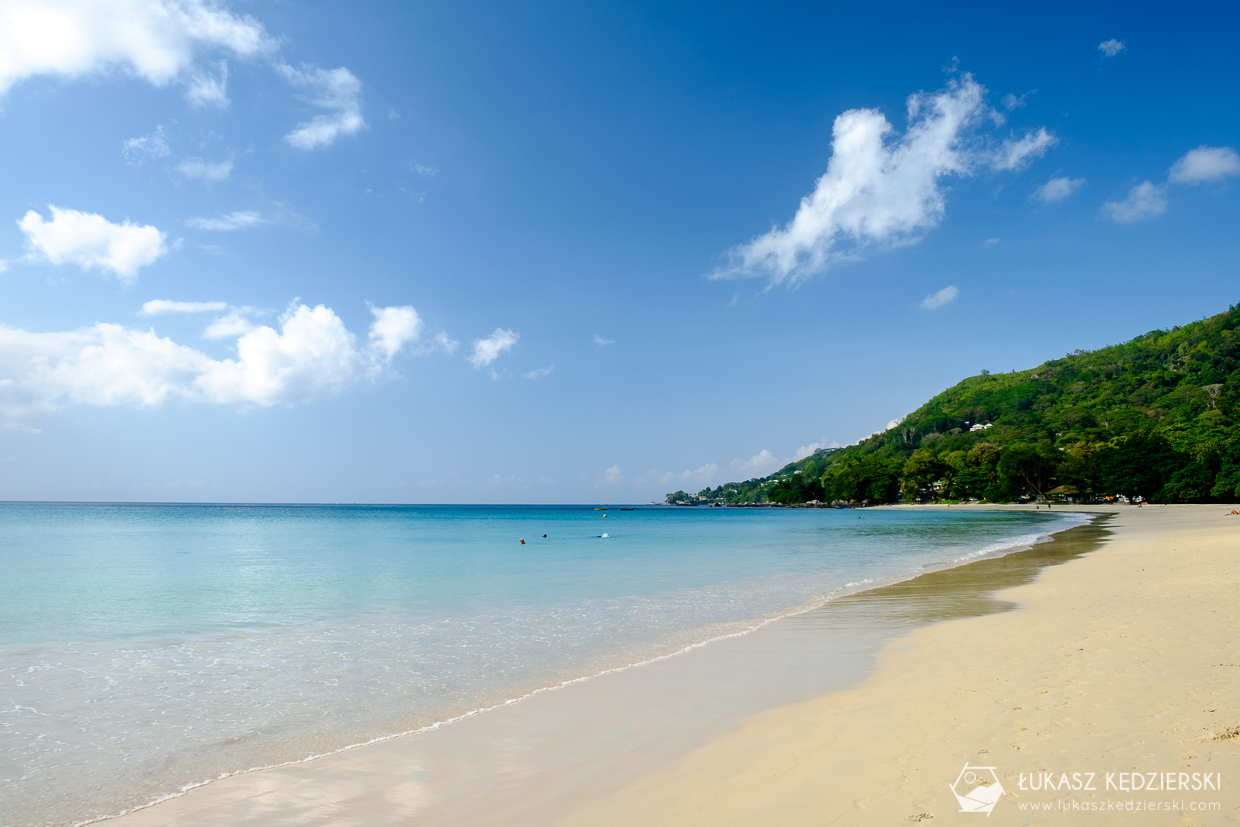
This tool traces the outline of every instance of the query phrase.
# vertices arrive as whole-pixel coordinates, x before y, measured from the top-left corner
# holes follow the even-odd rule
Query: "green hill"
[[[1236,420],[1240,389],[1240,310],[1234,305],[1225,313],[1169,331],[1155,330],[1131,341],[1090,352],[1079,351],[1021,372],[972,376],[928,401],[894,427],[845,448],[819,452],[768,477],[724,485],[692,495],[681,492],[668,495],[668,502],[770,503],[963,500],[1010,501],[1026,498],[1096,500],[1121,496],[1157,502],[1235,502],[1240,500],[1240,427]]]

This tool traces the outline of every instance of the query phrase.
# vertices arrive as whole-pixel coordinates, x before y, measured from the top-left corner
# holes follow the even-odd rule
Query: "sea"
[[[1078,514],[971,510],[723,508],[651,506],[291,505],[0,503],[0,825],[77,825],[127,812],[235,773],[306,760],[388,738],[442,726],[573,682],[665,659],[868,588],[1023,548],[1086,520]]]

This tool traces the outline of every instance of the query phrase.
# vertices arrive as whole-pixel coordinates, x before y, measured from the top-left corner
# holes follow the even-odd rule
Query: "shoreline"
[[[855,688],[766,712],[681,760],[553,822],[559,825],[874,825],[975,818],[963,814],[950,786],[970,767],[993,770],[1004,791],[990,813],[999,824],[1155,824],[1206,825],[1240,823],[1240,665],[1235,654],[1240,640],[1240,610],[1233,597],[1240,580],[1240,519],[1223,506],[1154,506],[1116,510],[1109,526],[1114,536],[1101,548],[1062,567],[1047,567],[1030,583],[997,592],[996,599],[1016,602],[1016,611],[949,620],[913,630],[882,650],[875,670]],[[1192,789],[1193,773],[1215,779],[1214,788]],[[1178,789],[1182,772],[1189,789]]]
[[[450,732],[468,722],[475,729],[491,729],[482,718],[514,715],[516,708],[539,699],[552,703],[546,696],[576,689],[580,696],[584,685],[622,679],[626,673],[641,672],[649,677],[637,679],[637,683],[657,683],[661,677],[654,675],[652,667],[711,649],[716,659],[725,656],[718,647],[733,639],[761,634],[778,620],[787,624],[791,619],[825,611],[840,615],[883,614],[888,627],[872,650],[876,651],[893,638],[901,637],[912,626],[937,622],[947,616],[983,614],[1012,608],[989,597],[996,588],[982,577],[968,578],[966,588],[973,591],[972,600],[953,598],[957,605],[932,609],[922,605],[920,615],[910,614],[909,604],[917,601],[918,593],[937,580],[959,578],[959,572],[980,567],[1009,567],[1025,554],[1043,558],[1022,573],[1025,580],[1035,577],[1042,567],[1063,562],[1045,550],[1063,545],[1061,537],[1092,528],[1092,523],[1057,529],[1041,542],[1006,550],[999,555],[959,560],[953,564],[916,573],[896,581],[866,586],[860,590],[831,598],[824,605],[810,606],[760,621],[750,628],[702,641],[672,653],[546,687],[492,707],[472,711],[447,722],[439,722],[409,733],[398,733],[321,755],[273,766],[240,771],[198,784],[168,797],[119,814],[83,822],[133,825],[167,823],[168,819],[181,823],[211,823],[211,814],[226,800],[234,808],[259,795],[269,800],[261,807],[262,821],[270,821],[275,814],[268,805],[287,794],[276,788],[290,788],[314,782],[315,775],[331,774],[336,763],[365,764],[368,751],[379,748],[388,753],[401,751],[401,745],[431,738],[452,740]],[[299,824],[331,824],[337,821],[286,812],[280,823]],[[834,692],[863,679],[873,664],[866,664],[865,668],[854,669],[847,682],[831,687]],[[416,818],[412,823],[475,824],[477,813],[470,818],[425,821]],[[897,593],[904,605],[898,608],[893,605],[876,609],[876,604]],[[229,823],[241,823],[248,817],[235,811],[228,818]],[[846,622],[858,626],[874,621],[855,616]],[[375,823],[388,823],[386,817],[375,811]],[[725,730],[734,728],[740,721],[730,721]],[[527,823],[502,819],[495,823]],[[408,809],[398,803],[396,810]],[[584,694],[600,694],[589,689]]]

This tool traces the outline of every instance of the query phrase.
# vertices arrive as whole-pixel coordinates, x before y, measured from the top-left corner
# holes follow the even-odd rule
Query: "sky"
[[[348,4],[278,0],[0,0],[0,499],[23,500],[440,503],[640,502],[768,473],[821,447],[854,443],[894,422],[970,374],[1014,370],[1212,315],[1240,300],[1240,98],[1236,6],[1228,4],[1053,3],[1007,9],[990,4],[419,2]]]

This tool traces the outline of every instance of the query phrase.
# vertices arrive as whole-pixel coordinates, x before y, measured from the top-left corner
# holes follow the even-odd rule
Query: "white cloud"
[[[433,177],[437,174],[439,170],[433,167],[414,162],[411,166],[412,171],[420,175],[427,177]]]
[[[455,352],[460,343],[452,338],[444,331],[438,331],[432,337],[432,342],[429,346],[429,350],[440,350],[449,355]]]
[[[1133,223],[1158,217],[1166,212],[1166,187],[1154,185],[1149,181],[1144,181],[1131,189],[1126,199],[1119,201],[1108,200],[1102,207],[1103,215],[1118,223],[1124,224]]]
[[[803,199],[792,221],[729,251],[732,265],[713,274],[714,278],[767,275],[772,285],[784,282],[797,283],[843,260],[855,259],[869,245],[895,245],[915,242],[921,233],[938,225],[945,213],[946,189],[941,180],[950,175],[968,176],[980,168],[1015,169],[1046,150],[1056,139],[1043,129],[1022,137],[1008,139],[996,149],[976,139],[976,127],[994,112],[985,104],[985,89],[966,73],[950,80],[946,88],[933,94],[919,93],[908,97],[908,127],[903,136],[888,141],[894,129],[881,112],[873,109],[850,110],[837,117],[833,126],[832,153],[826,173],[817,181],[814,191]]]
[[[786,464],[781,462],[768,450],[764,449],[747,460],[739,459],[733,459],[731,463],[732,469],[747,478],[762,477]]]
[[[97,267],[111,271],[123,281],[131,282],[137,279],[139,269],[152,263],[166,253],[165,235],[154,226],[134,224],[128,221],[116,225],[100,215],[48,205],[53,219],[46,222],[40,214],[32,210],[16,223],[26,235],[32,258],[43,258],[57,265],[71,263],[88,270]]]
[[[708,463],[695,469],[687,469],[680,472],[664,471],[657,469],[652,469],[637,476],[634,480],[635,485],[642,488],[646,488],[651,486],[684,488],[695,491],[714,482],[718,475],[719,467],[716,463]]]
[[[1039,128],[1036,132],[1028,133],[1022,137],[1006,139],[994,154],[991,164],[996,170],[1013,171],[1022,169],[1033,159],[1044,155],[1047,150],[1058,142],[1057,138],[1049,133],[1045,128]]]
[[[0,413],[10,420],[57,409],[65,404],[113,405],[127,402],[147,406],[159,405],[171,397],[184,395],[196,376],[206,370],[211,362],[207,356],[146,331],[126,329],[118,325],[101,323],[89,328],[60,333],[32,333],[0,326],[0,371],[14,381],[0,388]]]
[[[199,180],[209,183],[216,183],[229,179],[234,164],[231,160],[221,161],[210,161],[194,157],[189,157],[181,161],[175,168],[177,172],[185,178],[191,180]]]
[[[1085,179],[1057,175],[1050,179],[1033,193],[1030,200],[1035,200],[1045,204],[1049,204],[1063,202],[1073,194],[1085,183]]]
[[[124,140],[122,150],[127,163],[139,165],[149,160],[167,157],[171,154],[171,149],[167,142],[165,129],[161,124],[149,135]]]
[[[311,308],[303,304],[286,312],[281,319],[281,330],[260,326],[242,335],[236,343],[237,359],[213,360],[193,378],[193,389],[210,401],[224,403],[254,403],[266,406],[335,394],[355,380],[364,367],[363,356],[356,347],[356,338],[333,311],[322,305]]]
[[[623,481],[624,477],[623,473],[618,465],[614,465],[606,469],[603,475],[603,482],[610,485]]]
[[[555,367],[554,365],[548,365],[550,366],[529,371],[523,376],[528,379],[535,380],[543,378],[549,375],[554,371]]]
[[[1173,183],[1184,184],[1197,184],[1229,177],[1240,175],[1240,157],[1232,147],[1213,147],[1201,146],[1191,151],[1176,161],[1169,171],[1168,180]]]
[[[949,285],[927,296],[921,301],[920,305],[922,309],[933,310],[946,305],[954,301],[959,296],[959,291],[957,287]]]
[[[838,442],[832,441],[829,443],[824,440],[813,442],[808,445],[798,447],[791,458],[787,461],[793,462],[810,456],[819,450],[826,448],[834,448],[841,447]]]
[[[9,269],[8,261],[0,259],[0,273],[5,272]]]
[[[218,312],[227,309],[227,303],[215,301],[201,302],[192,302],[169,300],[157,300],[146,301],[143,305],[141,311],[143,315],[156,315],[170,313],[187,313]]]
[[[889,421],[886,426],[883,430],[883,432],[891,430],[901,424],[904,418],[897,418]]]
[[[370,304],[370,309],[374,317],[369,334],[370,346],[389,360],[407,344],[415,342],[420,338],[423,327],[423,323],[413,306],[393,306],[380,308]]]
[[[78,76],[118,68],[162,87],[183,76],[192,67],[196,54],[209,49],[223,49],[243,57],[269,52],[276,44],[250,15],[235,15],[222,4],[203,0],[8,0],[0,5],[0,95],[23,79],[38,75]]]
[[[1027,105],[1025,99],[1026,95],[1017,96],[1009,92],[1002,100],[1002,104],[1007,111],[1012,111],[1023,108]]]
[[[474,367],[479,368],[488,366],[504,353],[511,349],[519,339],[519,335],[510,330],[498,328],[488,337],[476,340],[473,344],[473,349],[468,359]]]
[[[839,442],[833,440],[829,442],[824,439],[800,446],[789,457],[781,459],[765,448],[747,460],[738,458],[731,460],[732,471],[746,479],[766,476],[792,463],[810,456],[821,449],[842,447]]]
[[[616,342],[614,340],[607,339],[596,332],[593,336],[593,341],[600,349]]]
[[[1167,209],[1167,190],[1171,184],[1194,185],[1240,175],[1240,157],[1232,147],[1212,147],[1202,146],[1188,152],[1174,163],[1168,171],[1167,183],[1158,186],[1147,180],[1133,187],[1123,201],[1107,200],[1101,208],[1102,214],[1118,223],[1127,224],[1155,218],[1164,214]]]
[[[226,91],[229,73],[227,61],[220,61],[215,66],[215,74],[201,71],[193,73],[188,80],[185,96],[190,103],[197,106],[213,106],[219,108],[225,107],[229,102]]]
[[[1113,38],[1099,44],[1098,49],[1105,57],[1113,57],[1121,52],[1126,50],[1126,44],[1122,41]]]
[[[688,469],[680,473],[680,478],[686,482],[694,482],[698,484],[706,484],[712,481],[715,477],[720,467],[715,463],[708,463],[696,469]]]
[[[212,321],[203,332],[203,337],[210,340],[215,340],[239,337],[255,329],[256,325],[248,318],[251,308],[235,308],[229,308],[226,314]]]
[[[360,98],[362,84],[347,68],[341,67],[330,71],[305,65],[300,71],[284,63],[276,67],[294,87],[306,89],[305,100],[314,106],[328,111],[302,124],[285,136],[285,140],[295,148],[307,150],[330,145],[341,135],[353,135],[366,126],[361,113]]]
[[[255,211],[235,211],[230,213],[213,218],[197,217],[189,219],[186,223],[198,229],[212,231],[227,232],[260,225],[268,223],[266,218],[260,213]]]
[[[0,374],[9,381],[0,384],[0,414],[11,420],[56,411],[68,405],[133,405],[153,408],[170,401],[269,406],[298,403],[337,393],[365,376],[376,377],[401,347],[416,338],[408,308],[372,308],[375,317],[367,346],[361,347],[331,308],[291,306],[281,318],[279,330],[266,326],[253,327],[236,341],[236,358],[217,359],[149,331],[103,323],[69,332],[35,333],[0,326]]]

